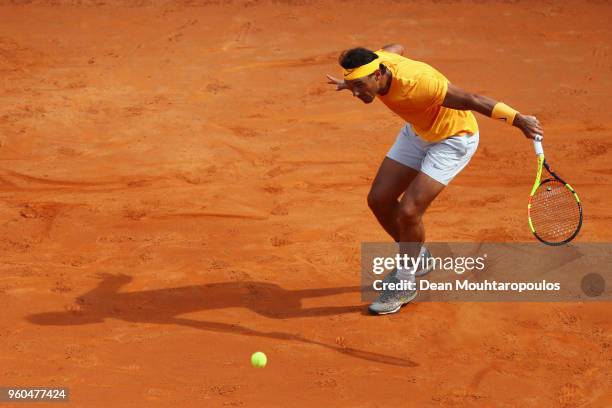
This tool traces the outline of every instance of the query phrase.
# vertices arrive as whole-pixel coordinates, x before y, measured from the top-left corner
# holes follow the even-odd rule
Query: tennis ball
[[[262,352],[256,352],[252,354],[251,359],[251,363],[254,367],[258,368],[262,368],[266,366],[267,362],[267,356]]]

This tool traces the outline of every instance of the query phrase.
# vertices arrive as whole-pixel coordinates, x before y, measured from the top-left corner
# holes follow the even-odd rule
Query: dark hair
[[[358,47],[343,51],[338,60],[339,64],[345,69],[357,68],[358,67],[366,64],[378,58],[377,54],[372,51],[362,47]],[[380,64],[380,68],[382,73],[386,72],[386,67],[382,64]]]

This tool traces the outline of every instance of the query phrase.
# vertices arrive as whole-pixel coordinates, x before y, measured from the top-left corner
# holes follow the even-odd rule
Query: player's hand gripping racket
[[[528,206],[528,218],[530,229],[538,240],[548,245],[561,245],[569,242],[576,237],[582,225],[582,209],[580,200],[573,188],[552,171],[545,159],[541,139],[539,136],[533,141],[538,162],[537,175],[530,196]],[[541,180],[543,167],[552,177]]]

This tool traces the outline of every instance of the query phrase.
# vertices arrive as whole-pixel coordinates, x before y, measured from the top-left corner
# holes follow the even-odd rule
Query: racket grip
[[[538,135],[534,140],[533,142],[536,155],[543,155],[544,153],[542,143],[542,137]]]

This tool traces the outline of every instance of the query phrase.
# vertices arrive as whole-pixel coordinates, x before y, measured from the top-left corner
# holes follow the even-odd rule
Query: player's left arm
[[[449,83],[447,91],[443,101],[442,106],[452,109],[461,110],[472,110],[480,113],[486,116],[501,119],[505,119],[511,125],[520,129],[527,138],[533,139],[538,135],[543,136],[543,130],[539,121],[535,116],[524,115],[516,111],[504,104],[485,96],[471,93],[463,90]]]

